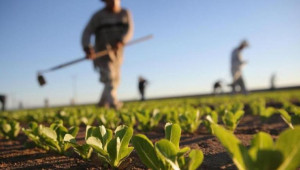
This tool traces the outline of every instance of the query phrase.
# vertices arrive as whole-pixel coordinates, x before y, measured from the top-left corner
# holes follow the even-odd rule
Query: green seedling
[[[193,170],[198,168],[201,164],[203,160],[203,155],[202,151],[198,150],[192,150],[187,158],[183,157],[190,149],[189,147],[185,147],[180,149],[179,145],[181,133],[181,129],[179,125],[175,124],[167,123],[165,127],[165,139],[162,139],[155,143],[155,146],[145,135],[141,134],[135,135],[132,140],[132,143],[138,155],[141,160],[148,168],[153,169],[171,170],[172,169],[177,170],[182,169],[186,169]]]
[[[12,120],[0,119],[0,136],[2,136],[7,139],[16,139],[17,135],[18,136],[20,129],[20,127],[19,122]]]
[[[94,152],[96,152],[99,158],[103,161],[107,162],[111,167],[115,168],[119,167],[122,162],[129,156],[133,149],[133,147],[128,147],[130,141],[133,134],[133,129],[129,127],[122,125],[118,126],[114,132],[114,138],[112,130],[108,129],[106,129],[103,125],[98,127],[94,127],[88,126],[87,128],[86,143],[93,148]]]
[[[276,142],[274,143],[272,138],[268,133],[260,132],[253,137],[251,144],[249,149],[242,145],[241,141],[233,134],[215,123],[208,117],[208,119],[211,123],[211,127],[213,130],[215,135],[221,143],[226,149],[238,169],[245,170],[267,170],[271,169],[286,170],[292,170],[300,167],[300,149],[299,145],[300,137],[300,126],[297,126],[293,129],[286,130],[280,134]]]

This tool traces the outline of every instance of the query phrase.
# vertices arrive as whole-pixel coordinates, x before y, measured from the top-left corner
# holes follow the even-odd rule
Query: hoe
[[[43,75],[42,74],[49,72],[51,72],[65,67],[68,66],[72,65],[79,62],[87,60],[87,58],[85,57],[84,57],[64,63],[53,67],[45,70],[39,71],[38,70],[37,77],[38,81],[40,86],[42,86],[46,84],[46,81]],[[134,40],[126,44],[126,46],[137,44],[137,43],[151,39],[153,37],[152,35],[148,35]],[[105,50],[98,52],[94,55],[96,55],[96,58],[102,57],[108,54],[108,50]]]

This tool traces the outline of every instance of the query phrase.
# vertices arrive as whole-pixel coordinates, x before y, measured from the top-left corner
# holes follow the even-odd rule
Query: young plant
[[[42,125],[39,125],[39,126],[35,123],[31,123],[30,127],[29,129],[25,129],[23,128],[24,133],[35,143],[39,146],[47,150],[52,150],[61,154],[65,154],[66,152],[71,146],[69,143],[64,141],[64,137],[68,134],[73,136],[74,138],[77,134],[79,129],[78,127],[72,127],[69,129],[63,126],[63,122],[62,121],[58,121],[50,125],[50,127],[46,127]]]
[[[65,108],[65,109],[58,111],[56,116],[57,118],[56,122],[57,121],[58,121],[62,120],[66,125],[71,126],[79,126],[81,122],[81,121],[80,117],[79,117],[76,109],[72,108]]]
[[[208,119],[211,123],[211,127],[213,130],[215,135],[226,149],[238,169],[247,170],[257,169],[262,170],[276,169],[281,170],[291,170],[299,168],[300,164],[300,149],[299,145],[300,137],[300,126],[298,126],[293,129],[286,130],[280,134],[276,142],[274,143],[272,138],[268,133],[260,132],[254,136],[251,142],[251,145],[249,149],[242,145],[241,141],[233,134],[215,123],[208,117]]]
[[[294,129],[295,124],[296,125],[300,125],[300,112],[293,112],[295,113],[290,115],[286,110],[282,109],[279,109],[277,110],[284,121],[288,124],[291,129]]]
[[[82,120],[80,121],[86,125],[92,125],[96,118],[96,114],[92,114],[94,113],[86,115],[85,116],[81,116],[80,120]]]
[[[17,135],[18,136],[20,129],[20,127],[19,122],[12,120],[0,119],[0,136],[2,136],[7,139],[16,139]]]
[[[136,125],[136,120],[135,115],[129,112],[122,112],[121,111],[120,116],[122,123],[129,127],[134,127],[135,123]]]
[[[136,117],[139,123],[137,127],[139,130],[148,131],[150,130],[159,124],[160,120],[162,119],[162,115],[158,109],[150,110],[145,109],[137,112],[136,113]]]
[[[181,129],[179,125],[175,124],[167,123],[165,127],[165,139],[162,139],[155,143],[155,146],[145,135],[141,134],[135,135],[132,140],[132,143],[137,152],[138,155],[141,160],[148,168],[153,169],[162,169],[166,170],[173,169],[177,170],[182,169],[186,169],[193,170],[198,168],[201,164],[203,160],[203,154],[201,150],[192,150],[187,158],[183,157],[190,149],[189,147],[185,147],[180,149],[179,145],[181,133]]]
[[[43,138],[40,138],[39,125],[35,122],[31,122],[29,123],[29,127],[28,129],[22,128],[22,130],[29,139],[35,143],[38,147],[43,148],[43,149],[48,151],[50,149],[48,145],[43,141]]]
[[[260,115],[260,113],[262,113],[265,109],[266,105],[266,101],[264,99],[260,98],[260,99],[252,101],[250,104],[250,109],[253,115]]]
[[[244,114],[244,111],[242,110],[238,110],[235,112],[229,111],[227,109],[222,117],[222,120],[226,128],[232,131],[233,132],[237,126],[239,122]]]
[[[107,129],[102,125],[98,127],[94,127],[88,126],[86,131],[86,143],[93,148],[95,152],[96,152],[100,159],[108,163],[111,167],[115,168],[117,167],[129,156],[133,149],[133,147],[128,147],[129,143],[130,140],[133,134],[133,129],[129,127],[122,125],[118,126],[115,131],[114,133],[115,135],[113,139],[113,134],[112,130],[108,129]]]
[[[191,109],[192,110],[187,110],[183,112],[183,113],[179,115],[179,119],[178,117],[180,124],[179,122],[181,129],[182,127],[183,131],[192,133],[196,131],[201,123],[202,123],[200,112],[201,111],[197,110]]]
[[[206,112],[205,116],[206,115],[207,116],[209,115],[213,121],[213,122],[218,123],[218,113],[215,111],[209,111],[211,112]],[[206,128],[210,134],[213,134],[213,132],[211,128],[210,123],[209,121],[205,119],[204,121],[203,119],[203,123]]]
[[[100,109],[96,111],[99,113],[97,117],[100,124],[105,126],[106,127],[114,129],[119,125],[120,121],[120,120],[119,116],[115,110],[111,109],[104,109],[100,108]]]
[[[260,117],[262,121],[265,121],[269,118],[278,111],[274,108],[272,107],[268,107],[266,108],[261,108],[259,114]]]
[[[65,142],[71,145],[76,153],[84,159],[87,160],[89,160],[91,156],[93,150],[92,147],[87,144],[85,144],[81,145],[77,144],[75,137],[69,134],[66,134],[64,137],[64,142]]]

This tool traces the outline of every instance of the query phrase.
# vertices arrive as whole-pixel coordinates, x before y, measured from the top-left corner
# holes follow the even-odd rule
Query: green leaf
[[[190,151],[190,147],[185,147],[181,149],[177,152],[177,157],[181,157],[182,156],[189,151]]]
[[[90,137],[92,136],[93,128],[92,126],[88,125],[86,127],[85,140],[86,140]]]
[[[79,127],[76,127],[75,126],[71,127],[68,131],[68,133],[75,137],[77,136],[79,129]]]
[[[63,140],[66,142],[70,142],[71,143],[76,144],[76,140],[73,135],[69,134],[67,134],[65,135]]]
[[[171,142],[165,139],[162,139],[156,143],[155,146],[155,150],[161,154],[165,159],[168,159],[172,161],[172,162],[176,162],[177,152],[178,150],[175,145]]]
[[[190,170],[196,170],[201,164],[203,160],[203,158],[204,156],[202,151],[200,150],[192,150],[189,154],[189,160],[190,158],[188,168]]]
[[[211,122],[211,127],[214,132],[214,134],[219,140],[222,144],[227,150],[230,156],[233,160],[233,161],[239,169],[253,169],[250,167],[253,167],[253,162],[252,162],[247,150],[237,138],[230,132],[221,127],[216,124]]]
[[[167,123],[165,126],[165,138],[171,142],[175,145],[177,149],[179,149],[179,145],[181,134],[181,129],[179,125],[177,124]]]
[[[117,157],[119,153],[120,145],[120,138],[115,138],[111,140],[110,141],[107,146],[107,150],[109,155],[110,160],[109,162],[111,166],[116,167],[117,167],[118,162],[117,161]]]
[[[273,147],[274,146],[272,137],[268,134],[264,132],[260,132],[255,135],[254,136],[251,142],[251,149],[259,150],[260,149],[272,149]]]
[[[91,146],[97,151],[102,152],[103,150],[103,146],[101,142],[98,138],[91,136],[93,137],[89,137],[86,141],[87,144]]]
[[[40,124],[39,129],[41,134],[46,137],[53,140],[53,141],[57,141],[57,135],[55,131],[47,127],[45,127],[41,125]]]
[[[10,130],[11,132],[11,128],[12,129],[10,124],[9,124],[5,121],[4,125],[3,123],[2,126],[3,131],[5,134],[9,133]]]
[[[143,163],[144,164],[149,168],[155,170],[161,169],[162,165],[157,156],[153,145],[151,141],[144,135],[140,134],[136,135],[132,138],[132,144],[134,147],[139,157]]]
[[[255,163],[255,168],[261,170],[268,170],[277,169],[282,162],[283,160],[283,156],[281,152],[276,150],[266,149],[261,149],[257,151],[257,155],[256,157],[257,159]]]
[[[299,145],[300,137],[300,126],[295,126],[294,129],[290,129],[286,130],[280,134],[276,142],[275,147],[278,150],[282,153],[284,157],[284,161],[283,162],[278,169],[281,170],[291,170],[299,168],[300,164],[300,143]]]
[[[92,147],[91,147],[87,144],[81,145],[77,144],[76,139],[70,134],[66,134],[64,138],[64,141],[69,144],[74,148],[74,151],[84,159],[89,159],[91,156],[93,150]]]
[[[288,112],[283,109],[278,109],[278,111],[282,119],[288,124],[291,129],[295,128],[293,127],[291,117],[288,113]]]
[[[255,165],[255,168],[262,170],[274,169],[278,168],[278,167],[282,161],[283,158],[281,153],[278,151],[273,150],[274,146],[273,140],[269,134],[262,132],[258,132],[253,138],[251,142],[251,148],[249,149],[249,153]]]
[[[177,160],[177,152],[178,150],[175,145],[171,142],[165,139],[162,139],[156,143],[155,146],[155,150],[159,157],[160,158],[166,163],[170,165],[174,170],[180,170]]]
[[[89,146],[90,145],[85,144],[84,145],[76,147],[74,147],[74,151],[78,154],[84,159],[89,159],[91,156],[93,150],[94,149]]]
[[[120,139],[120,146],[119,151],[117,156],[117,160],[119,164],[120,162],[120,161],[128,156],[131,152],[128,151],[132,150],[131,148],[128,148],[128,146],[133,134],[133,129],[130,127],[129,127],[122,125],[123,126],[118,126],[115,132],[116,133],[115,137]]]

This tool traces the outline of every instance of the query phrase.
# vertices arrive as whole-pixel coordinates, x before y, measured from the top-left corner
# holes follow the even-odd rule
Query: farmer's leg
[[[120,80],[120,63],[114,63],[113,67],[114,69],[114,76],[112,80],[112,90],[111,94],[112,98],[112,107],[117,108],[115,109],[119,109],[122,105],[122,104],[117,98],[117,90],[119,86]]]
[[[241,91],[243,94],[247,94],[247,92],[244,81],[242,77],[243,76],[240,77],[238,82],[241,89]]]
[[[110,73],[109,68],[107,64],[108,63],[101,63],[100,68],[99,66],[100,78],[100,82],[102,82],[104,86],[100,100],[98,104],[98,106],[103,107],[101,106],[108,107],[109,107],[109,100],[108,102],[109,93],[111,86]]]

